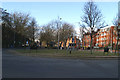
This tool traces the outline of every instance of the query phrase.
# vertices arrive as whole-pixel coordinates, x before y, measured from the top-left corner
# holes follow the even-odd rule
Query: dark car
[[[35,43],[29,47],[31,48],[29,49],[37,49],[38,47],[36,43]]]

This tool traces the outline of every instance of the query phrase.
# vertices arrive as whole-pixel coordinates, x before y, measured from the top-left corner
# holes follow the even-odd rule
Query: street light
[[[58,51],[59,49],[59,21],[63,18],[59,18],[59,15],[58,18],[57,26],[58,32],[57,31],[58,36]]]
[[[14,40],[13,45],[15,49],[15,42],[16,44],[15,35],[16,29],[15,31],[16,25],[16,24],[13,25],[14,31]],[[14,17],[15,18],[15,14],[13,15]],[[15,19],[13,20],[15,21]]]

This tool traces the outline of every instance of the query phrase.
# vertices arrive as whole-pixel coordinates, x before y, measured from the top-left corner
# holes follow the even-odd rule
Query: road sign
[[[28,41],[26,41],[26,44],[28,44]]]

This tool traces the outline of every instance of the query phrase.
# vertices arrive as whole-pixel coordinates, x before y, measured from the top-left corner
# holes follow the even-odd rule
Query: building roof
[[[112,25],[113,26],[107,26],[100,29],[112,28],[110,27],[116,27]]]

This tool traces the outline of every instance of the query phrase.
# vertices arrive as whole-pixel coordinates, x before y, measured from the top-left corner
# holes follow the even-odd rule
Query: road
[[[2,66],[3,74],[2,73],[3,78],[117,78],[118,76],[118,61],[117,59],[109,60],[92,60],[74,59],[64,59],[46,58],[34,57],[26,56],[22,56],[12,53],[8,52],[7,50],[3,50],[2,55],[3,55],[2,59],[3,58],[2,62],[3,62]]]

